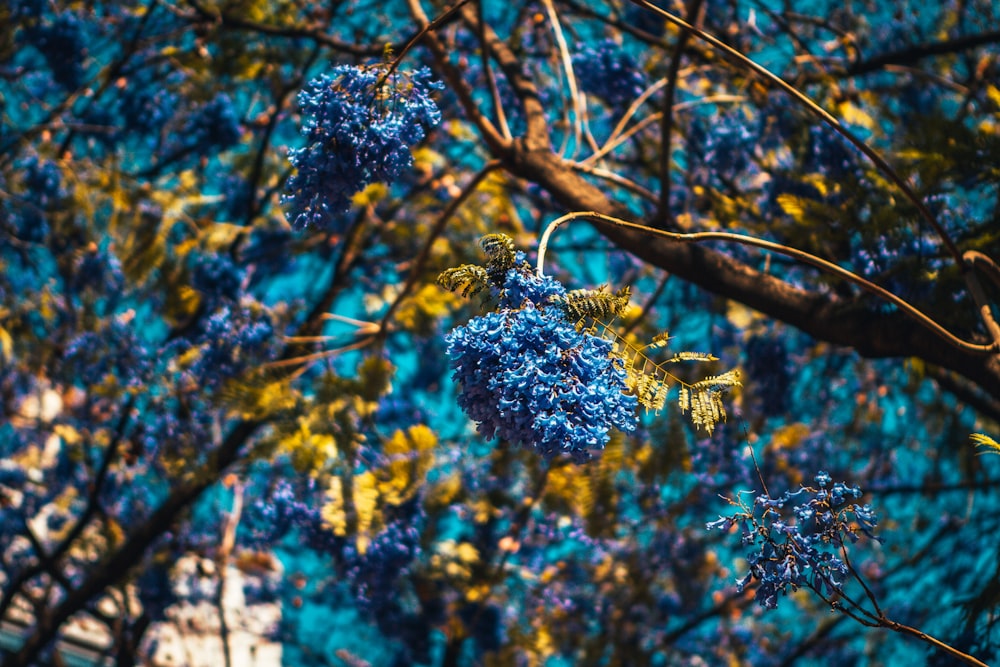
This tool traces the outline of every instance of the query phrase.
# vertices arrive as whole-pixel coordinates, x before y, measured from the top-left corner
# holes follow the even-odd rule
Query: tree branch
[[[853,348],[861,355],[869,358],[914,357],[955,372],[979,385],[990,396],[1000,400],[1000,357],[993,355],[984,358],[981,352],[959,350],[943,345],[936,334],[912,325],[912,321],[901,312],[875,313],[865,306],[866,297],[846,298],[819,290],[811,291],[797,287],[724,254],[699,246],[681,244],[620,228],[600,226],[599,231],[619,247],[644,260],[708,291],[740,302],[773,318],[792,325],[819,340]],[[515,176],[534,182],[548,191],[557,202],[567,210],[586,210],[623,218],[635,217],[624,204],[611,199],[596,186],[578,174],[550,151],[529,150],[517,145],[505,159],[505,164]]]
[[[959,53],[967,50],[1000,42],[1000,30],[994,30],[985,32],[917,45],[906,49],[884,53],[866,60],[860,60],[847,67],[843,74],[850,76],[855,76],[869,73],[880,70],[889,65],[910,65],[929,57]]]
[[[179,484],[150,518],[136,527],[121,546],[90,571],[78,588],[67,592],[66,597],[48,613],[36,619],[36,625],[19,650],[5,660],[4,667],[26,667],[34,662],[41,650],[54,639],[60,627],[73,615],[86,607],[89,602],[128,573],[141,559],[153,542],[174,525],[181,514],[212,484],[218,479],[220,473],[237,460],[242,447],[261,424],[255,421],[240,421],[232,430],[222,444],[196,474]]]

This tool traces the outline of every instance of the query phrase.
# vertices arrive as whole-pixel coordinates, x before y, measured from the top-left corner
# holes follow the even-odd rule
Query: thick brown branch
[[[820,340],[853,348],[861,355],[869,358],[914,357],[955,372],[973,382],[994,398],[1000,398],[1000,358],[962,351],[943,345],[936,335],[917,327],[901,312],[877,313],[867,308],[864,300],[845,298],[818,290],[805,290],[762,272],[729,256],[702,246],[686,245],[621,229],[601,226],[599,231],[617,245],[640,258],[708,291],[741,302],[769,316],[792,325]],[[604,192],[582,177],[549,151],[531,151],[517,148],[504,161],[514,175],[535,182],[544,188],[567,210],[593,211],[626,219],[633,216],[624,205],[609,198]]]

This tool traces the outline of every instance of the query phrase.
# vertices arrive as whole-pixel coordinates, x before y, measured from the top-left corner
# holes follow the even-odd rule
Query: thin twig
[[[423,37],[447,21],[459,10],[471,0],[460,0],[457,4],[444,12],[432,21],[427,22],[421,26],[420,30],[403,45],[399,52],[393,59],[385,69],[384,73],[375,86],[376,89],[380,88],[398,68],[401,63],[411,48],[417,44]]]
[[[850,560],[846,544],[842,542],[840,545],[845,564],[855,580],[859,582],[865,592],[866,596],[872,604],[876,614],[879,618],[884,618],[885,615],[880,606],[875,595],[868,585],[864,578],[856,570]]]
[[[486,22],[483,15],[484,11],[484,2],[480,1],[476,6],[479,23],[478,37],[480,46],[481,66],[483,70],[485,80],[490,92],[490,96],[497,125],[499,126],[504,138],[509,141],[513,138],[497,82],[490,60],[489,52],[486,46],[485,30]]]
[[[632,180],[613,171],[578,162],[568,162],[569,166],[574,170],[593,175],[621,186],[630,191],[652,202],[658,201],[655,193]]]
[[[989,667],[987,664],[920,630],[891,620],[883,617],[880,626],[903,634],[907,634],[915,637],[945,652],[968,665],[972,665],[976,667]]]
[[[838,265],[804,251],[781,244],[744,235],[726,232],[675,233],[620,219],[593,211],[566,214],[548,224],[540,240],[538,252],[537,270],[541,275],[546,251],[551,233],[561,225],[572,220],[583,219],[612,226],[636,230],[649,235],[658,236],[682,243],[698,243],[706,241],[727,241],[760,248],[785,255],[847,280],[900,308],[903,312],[953,346],[966,351],[988,354],[1000,352],[1000,339],[986,345],[968,342],[959,338],[916,307],[889,291]]]
[[[554,5],[553,0],[543,0],[543,4],[548,15],[560,54],[570,96],[573,119],[574,155],[581,149],[582,124],[581,99],[568,46]],[[565,156],[565,144],[558,154]]]
[[[477,128],[492,150],[503,150],[510,144],[510,138],[504,136],[480,110],[474,94],[461,71],[451,63],[448,50],[431,30],[421,30],[422,39],[434,55],[437,64],[447,81],[450,90],[457,96],[464,111]],[[414,19],[421,28],[426,28],[431,23],[423,9],[419,0],[407,0],[407,4]]]
[[[370,335],[365,337],[358,341],[334,349],[326,350],[290,358],[285,358],[263,364],[263,368],[282,368],[301,364],[307,366],[313,362],[334,357],[340,354],[364,348],[374,342],[374,336]]]
[[[683,31],[679,37],[673,52],[667,76],[667,83],[661,111],[661,134],[659,175],[660,183],[660,191],[657,217],[662,220],[671,219],[669,207],[670,203],[672,154],[673,112],[673,107],[679,75],[681,62],[691,34]],[[697,15],[701,7],[701,0],[688,0],[686,11],[692,22],[697,20]]]

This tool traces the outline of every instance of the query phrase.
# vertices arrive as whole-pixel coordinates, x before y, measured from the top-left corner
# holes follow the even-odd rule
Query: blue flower
[[[626,373],[620,360],[612,354],[612,342],[577,329],[551,299],[566,292],[557,281],[535,274],[523,263],[509,270],[501,294],[501,309],[472,320],[465,326],[454,329],[446,338],[454,379],[462,385],[458,402],[469,417],[477,422],[479,432],[488,439],[496,436],[515,444],[530,447],[547,459],[567,452],[575,461],[585,461],[607,444],[610,430],[633,431],[636,426],[636,397],[626,394]]]
[[[430,72],[425,68],[407,75],[396,74],[386,79],[385,68],[378,67],[338,66],[328,75],[323,75],[309,82],[298,96],[306,145],[290,152],[290,159],[298,172],[289,179],[283,200],[288,206],[288,216],[295,228],[300,229],[313,225],[328,229],[336,228],[351,205],[353,195],[368,185],[377,182],[390,183],[413,162],[410,147],[424,138],[425,127],[435,127],[441,120],[440,112],[429,94],[441,85],[430,81]]]
[[[832,480],[826,472],[820,472],[814,477],[819,488],[806,487],[787,492],[776,498],[761,494],[755,500],[754,506],[759,512],[744,506],[744,511],[732,517],[724,517],[707,525],[709,529],[727,530],[737,521],[744,525],[742,544],[752,548],[746,556],[750,572],[736,583],[741,593],[752,580],[759,582],[754,597],[763,608],[776,608],[780,596],[804,586],[811,588],[823,595],[841,592],[845,576],[851,571],[838,554],[845,544],[845,537],[852,542],[858,541],[858,530],[875,539],[872,531],[878,520],[869,505],[847,504],[846,496],[860,497],[860,490],[842,483],[835,483],[832,491],[825,488]],[[781,511],[790,504],[793,519]]]
[[[223,150],[231,147],[238,142],[241,134],[240,120],[229,96],[220,92],[215,98],[196,110],[187,118],[181,133],[183,142],[200,155],[207,156],[217,149]]]
[[[52,79],[64,89],[70,91],[78,89],[82,85],[85,75],[84,62],[87,54],[86,43],[87,37],[81,17],[72,12],[66,11],[56,15],[52,21],[31,26],[25,33],[27,41],[41,53],[52,72]],[[24,15],[30,15],[33,11]]]
[[[238,300],[244,275],[244,271],[234,263],[232,259],[224,254],[208,253],[192,253],[192,261],[193,265],[191,278],[193,287],[210,299],[213,303],[219,299]]]
[[[525,254],[519,251],[515,255],[516,266],[508,270],[505,276],[499,304],[501,308],[517,309],[529,302],[537,306],[544,306],[550,303],[553,297],[560,297],[566,294],[565,288],[562,284],[550,277],[541,275],[533,271],[525,269]]]
[[[572,60],[575,73],[583,90],[605,101],[612,110],[620,112],[625,110],[630,103],[641,94],[646,86],[646,78],[632,57],[626,53],[622,46],[608,38],[593,45],[582,46],[573,56]]]
[[[24,191],[20,198],[14,200],[15,206],[11,216],[17,238],[31,242],[39,242],[45,239],[49,232],[48,214],[61,206],[61,201],[71,193],[64,186],[62,171],[55,162],[32,157],[22,163]]]

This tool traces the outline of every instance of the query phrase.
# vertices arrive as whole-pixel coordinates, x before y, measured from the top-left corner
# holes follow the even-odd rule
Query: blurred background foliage
[[[643,414],[637,432],[613,435],[600,458],[581,464],[483,440],[458,407],[443,335],[483,311],[479,298],[465,300],[434,285],[442,269],[482,261],[478,238],[502,231],[531,254],[546,223],[570,210],[602,210],[672,232],[732,231],[799,248],[857,273],[908,300],[967,341],[990,342],[959,261],[886,175],[784,92],[637,3],[615,0],[467,1],[453,11],[438,1],[172,0],[12,0],[0,7],[0,605],[3,665],[55,664],[74,637],[115,664],[164,664],[164,633],[187,604],[222,610],[235,594],[244,609],[281,612],[254,635],[277,642],[288,665],[628,665],[953,664],[953,659],[899,634],[861,627],[802,588],[768,611],[756,605],[740,536],[706,528],[740,492],[792,492],[824,472],[861,490],[879,517],[878,537],[851,545],[851,559],[889,616],[990,663],[998,654],[1000,459],[976,456],[969,433],[999,433],[1000,360],[951,348],[872,295],[778,254],[721,242],[668,251],[648,240],[577,222],[556,234],[545,270],[571,289],[632,285],[632,304],[621,318],[622,335],[639,342],[669,330],[672,350],[708,351],[721,359],[708,372],[740,368],[745,384],[725,399],[731,417],[708,437],[680,416],[672,394],[661,414]],[[997,185],[1000,167],[1000,10],[994,2],[694,0],[661,4],[776,73],[832,113],[897,168],[958,248],[1000,257]],[[394,182],[369,184],[329,224],[293,231],[284,201],[304,118],[297,95],[310,80],[343,65],[376,67],[399,97],[413,71],[429,67],[442,120],[418,142]],[[228,642],[247,621],[223,612],[208,633]],[[997,281],[983,280],[987,300],[997,301]]]

